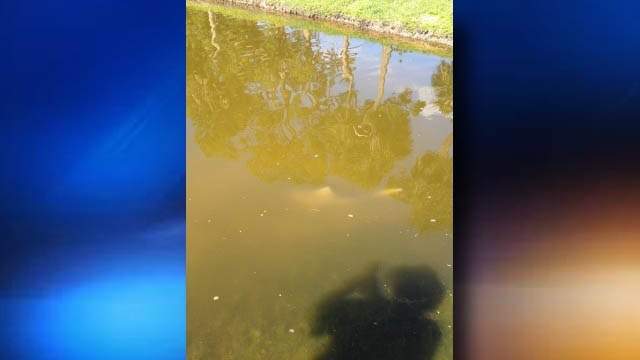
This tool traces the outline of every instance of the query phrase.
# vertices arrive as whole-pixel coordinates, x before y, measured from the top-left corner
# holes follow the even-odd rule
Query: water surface
[[[359,358],[400,359],[452,359],[452,127],[452,59],[411,50],[387,40],[379,44],[348,33],[316,31],[314,25],[257,15],[238,16],[216,9],[189,7],[187,22],[187,336],[189,359],[350,359]]]

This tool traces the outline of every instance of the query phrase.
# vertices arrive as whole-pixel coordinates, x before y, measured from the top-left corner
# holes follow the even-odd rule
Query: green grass
[[[266,0],[267,3],[283,5],[293,8],[325,15],[332,15],[341,14],[361,20],[370,20],[401,25],[410,30],[426,30],[444,36],[449,36],[453,35],[452,16],[452,0]]]

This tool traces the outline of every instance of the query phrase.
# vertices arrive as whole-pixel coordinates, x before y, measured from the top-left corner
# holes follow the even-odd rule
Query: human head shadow
[[[325,352],[315,359],[320,360],[365,359],[385,360],[390,359],[423,360],[432,358],[440,342],[442,334],[438,325],[429,312],[435,311],[444,297],[445,289],[433,270],[425,266],[408,266],[398,267],[383,271],[381,266],[374,265],[362,275],[355,278],[341,288],[328,295],[318,306],[312,328],[312,335],[317,336],[329,335],[332,339]]]

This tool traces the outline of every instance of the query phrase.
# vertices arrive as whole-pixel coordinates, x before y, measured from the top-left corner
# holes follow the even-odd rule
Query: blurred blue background
[[[185,173],[184,78],[185,2],[130,0],[56,1],[0,1],[0,161],[0,359],[182,359],[185,351],[184,195]],[[640,23],[636,20],[640,4],[636,1],[565,1],[559,2],[454,0],[455,26],[455,135],[456,299],[456,355],[473,359],[473,348],[465,346],[467,308],[465,287],[501,262],[519,260],[521,243],[538,241],[526,236],[526,227],[515,224],[522,236],[502,236],[502,225],[537,218],[544,224],[546,214],[558,206],[558,197],[572,189],[597,203],[607,195],[592,196],[594,187],[637,189],[640,86]]]
[[[0,44],[0,118],[3,124],[0,133],[0,228],[0,359],[182,359],[185,352],[185,263],[184,190],[185,186],[184,31],[184,2],[86,0],[82,1],[0,2],[0,25],[3,38]]]

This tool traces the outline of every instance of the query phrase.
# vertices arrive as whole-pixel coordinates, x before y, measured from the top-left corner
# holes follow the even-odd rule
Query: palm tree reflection
[[[431,83],[435,91],[435,104],[441,113],[447,116],[451,116],[453,112],[453,64],[450,62],[442,61],[437,68],[431,79]]]
[[[323,184],[328,176],[338,176],[364,188],[380,186],[390,175],[396,164],[408,156],[412,151],[411,120],[421,112],[426,104],[415,96],[409,88],[385,97],[384,90],[392,49],[387,46],[382,46],[376,97],[359,101],[354,78],[354,56],[350,50],[350,38],[343,36],[341,50],[321,48],[319,34],[304,30],[295,30],[281,26],[270,26],[255,21],[232,19],[212,12],[189,16],[187,72],[187,115],[194,127],[196,141],[207,156],[244,157],[250,171],[264,181],[287,181],[304,184]],[[445,151],[424,154],[409,172],[391,176],[385,185],[405,189],[395,197],[412,205],[414,223],[423,231],[435,221],[446,226],[451,223],[451,158]],[[432,79],[436,107],[445,115],[452,114],[452,63],[442,61]],[[443,146],[446,150],[452,145],[450,136]]]
[[[190,51],[200,56],[189,56],[188,69],[188,115],[196,129],[196,140],[206,155],[236,156],[241,153],[249,155],[248,166],[253,173],[265,181],[288,180],[298,183],[321,183],[330,175],[336,175],[368,188],[376,186],[391,170],[396,161],[407,156],[411,150],[410,118],[421,111],[426,103],[414,99],[410,89],[383,99],[384,80],[391,50],[384,47],[379,83],[381,87],[376,99],[358,103],[354,84],[353,67],[348,38],[344,38],[344,49],[340,52],[322,49],[312,38],[317,34],[280,27],[265,26],[251,21],[241,21],[239,32],[237,20],[233,21],[234,31],[226,31],[231,25],[226,17],[214,14],[218,34],[216,40],[219,48],[234,51],[219,51],[198,31],[188,34]]]

